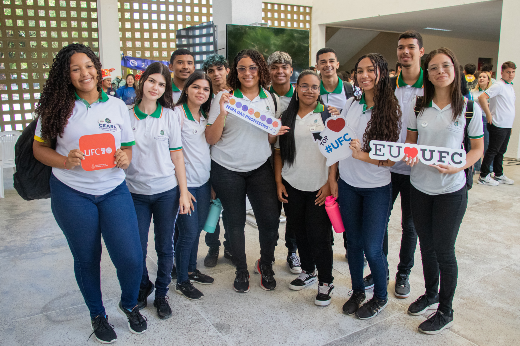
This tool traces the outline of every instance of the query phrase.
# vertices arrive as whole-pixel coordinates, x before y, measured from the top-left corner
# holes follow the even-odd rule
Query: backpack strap
[[[343,87],[345,92],[346,98],[347,100],[352,97],[354,96],[354,89],[352,85],[348,82],[343,82]]]
[[[275,95],[269,91],[268,91],[272,99],[274,105],[275,113],[277,112],[277,101]]]
[[[398,77],[396,76],[394,77],[390,77],[390,84],[394,92],[397,88],[397,79]]]
[[[414,109],[415,116],[418,117],[419,114],[422,101],[422,97],[417,97],[416,99],[416,103]]]

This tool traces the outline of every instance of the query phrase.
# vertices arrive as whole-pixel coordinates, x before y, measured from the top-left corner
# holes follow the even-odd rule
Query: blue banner
[[[144,70],[151,64],[155,62],[159,62],[167,66],[168,66],[169,62],[167,61],[161,61],[144,59],[131,57],[127,56],[123,56],[121,60],[121,65],[124,67],[130,68],[131,69]]]

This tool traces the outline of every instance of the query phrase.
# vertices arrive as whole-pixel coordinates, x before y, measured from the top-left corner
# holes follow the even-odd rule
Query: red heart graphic
[[[404,153],[409,156],[409,157],[414,158],[418,155],[418,149],[414,147],[405,147],[404,149]]]
[[[327,122],[327,127],[331,130],[335,132],[340,132],[345,126],[345,120],[342,118],[339,118],[335,119],[329,119]]]

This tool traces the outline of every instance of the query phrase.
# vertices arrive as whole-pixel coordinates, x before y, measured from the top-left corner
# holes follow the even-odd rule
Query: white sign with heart
[[[357,138],[353,130],[347,126],[344,118],[340,117],[331,117],[325,121],[325,129],[319,133],[314,133],[314,140],[318,143],[320,152],[327,158],[326,165],[330,166],[337,162],[352,156],[352,151],[349,146],[351,140]]]

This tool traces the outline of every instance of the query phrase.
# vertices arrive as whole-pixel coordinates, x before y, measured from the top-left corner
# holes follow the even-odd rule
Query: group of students
[[[388,305],[388,222],[394,201],[400,193],[403,231],[394,291],[398,299],[410,296],[409,275],[414,263],[415,247],[419,236],[426,292],[408,307],[410,315],[420,315],[433,308],[437,311],[419,326],[419,331],[434,335],[453,324],[452,302],[457,282],[456,237],[468,203],[465,170],[483,155],[483,126],[480,106],[473,107],[474,115],[466,124],[467,99],[461,96],[459,62],[447,47],[429,52],[422,69],[423,44],[421,35],[414,30],[400,34],[396,54],[403,70],[392,79],[385,58],[376,52],[359,57],[355,67],[354,87],[337,77],[338,59],[334,50],[326,47],[315,54],[318,73],[307,69],[300,74],[294,87],[290,82],[293,61],[287,53],[275,52],[266,60],[257,50],[241,50],[231,65],[220,55],[210,56],[204,65],[204,72],[196,72],[192,52],[180,49],[172,54],[169,67],[153,62],[142,75],[135,92],[135,105],[129,110],[122,101],[107,95],[101,87],[101,62],[90,49],[77,43],[65,47],[57,54],[36,111],[38,121],[33,148],[36,159],[54,168],[50,182],[52,212],[73,253],[76,279],[90,312],[93,332],[99,341],[109,343],[118,339],[102,304],[100,281],[101,235],[115,267],[122,291],[118,309],[127,319],[131,333],[145,333],[148,323],[139,310],[147,307],[147,297],[155,290],[154,306],[161,320],[173,315],[166,296],[173,273],[177,278],[175,291],[190,299],[199,299],[204,295],[191,283],[210,284],[215,280],[197,269],[198,238],[208,215],[211,199],[218,197],[224,209],[225,251],[236,267],[233,289],[243,294],[251,290],[245,247],[246,196],[250,202],[259,228],[260,256],[253,269],[260,274],[260,286],[267,291],[276,289],[273,267],[282,204],[287,220],[285,237],[290,271],[299,275],[289,285],[290,290],[300,290],[319,282],[315,305],[329,306],[333,289],[332,227],[324,206],[326,196],[336,196],[345,228],[344,239],[353,290],[342,312],[365,320],[374,317]],[[427,166],[408,156],[401,162],[373,160],[369,156],[371,139],[460,149],[466,127],[472,144],[464,168],[447,165]],[[352,156],[328,167],[311,134],[325,127],[326,117],[340,116],[358,136],[350,142]],[[87,172],[80,166],[85,154],[79,150],[79,137],[109,132],[116,138],[115,168]],[[274,136],[228,113],[225,107],[231,97],[281,120],[282,126]],[[148,234],[153,217],[158,270],[155,284],[150,281],[146,265]],[[220,244],[217,233],[205,237],[210,248],[204,262],[208,266],[216,265]],[[372,274],[362,278],[365,258]],[[374,287],[374,296],[366,302],[365,290]],[[499,116],[496,109],[489,114],[488,122]],[[64,91],[59,95],[53,92],[58,85]],[[483,93],[492,99],[501,93]],[[494,169],[502,169],[495,158]]]

